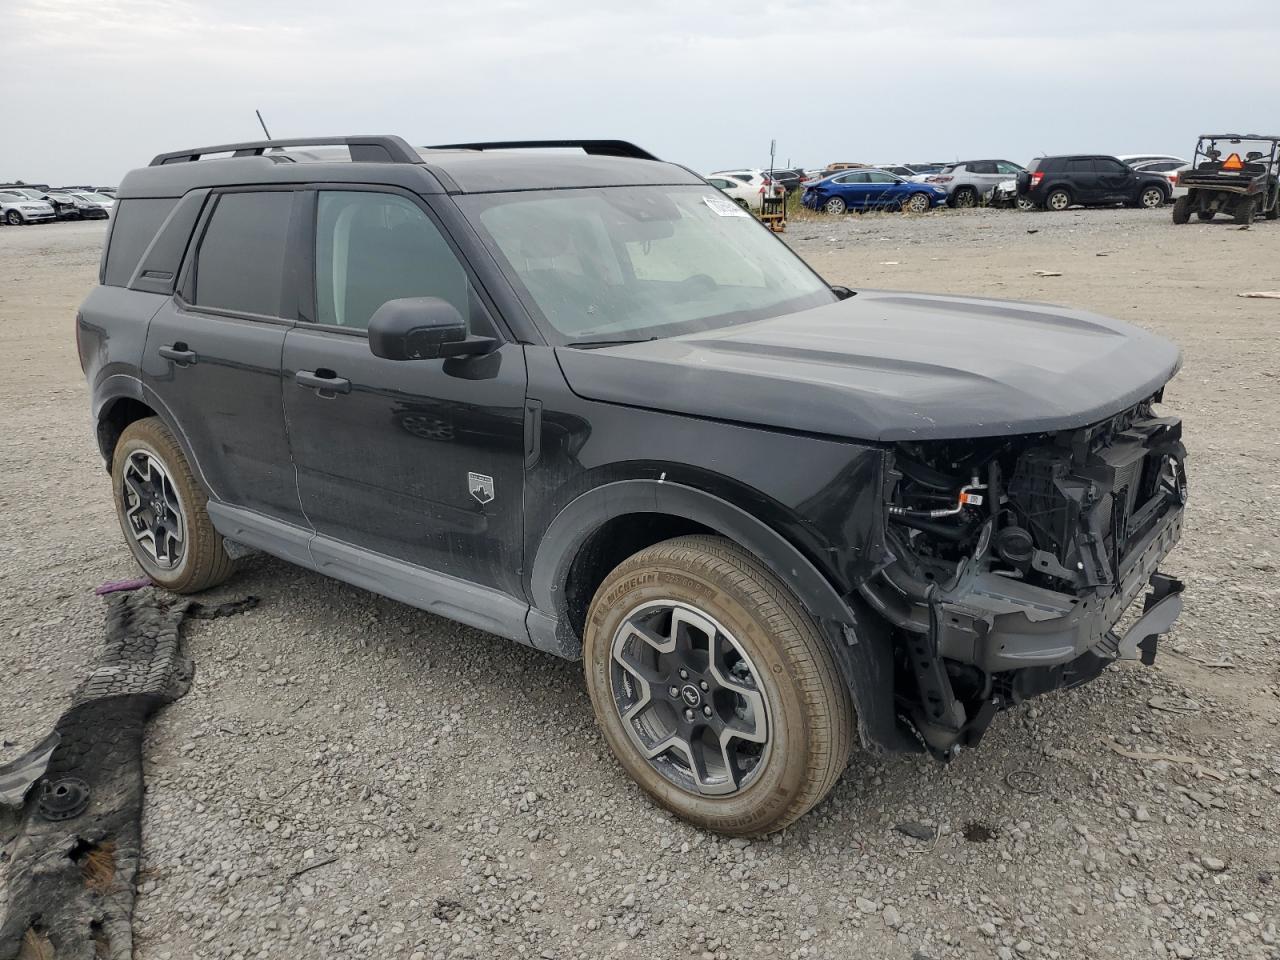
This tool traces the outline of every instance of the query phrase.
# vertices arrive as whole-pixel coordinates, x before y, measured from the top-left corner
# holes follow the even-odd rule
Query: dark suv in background
[[[1117,659],[1150,659],[1179,609],[1181,583],[1156,571],[1180,533],[1186,490],[1180,420],[1156,410],[1181,360],[1173,343],[1116,320],[1047,305],[833,288],[752,217],[695,174],[621,141],[466,144],[420,149],[384,136],[224,145],[162,155],[122,181],[99,279],[77,316],[77,344],[123,536],[141,568],[159,585],[184,594],[215,586],[253,549],[559,656],[581,660],[598,723],[621,764],[656,801],[693,822],[737,835],[775,831],[802,815],[838,781],[855,739],[872,752],[927,750],[943,760],[977,743],[997,712],[1036,695],[1088,681]],[[1112,627],[1144,594],[1145,610],[1127,632]]]
[[[1154,172],[1141,173],[1114,157],[1105,155],[1070,155],[1035,158],[1017,177],[1017,194],[1039,209],[1062,211],[1073,205],[1098,206],[1122,204],[1135,207],[1156,208],[1169,201],[1172,189],[1166,177]]]

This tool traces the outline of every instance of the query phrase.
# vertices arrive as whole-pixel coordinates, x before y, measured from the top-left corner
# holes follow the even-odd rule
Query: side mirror
[[[497,341],[489,337],[468,336],[465,321],[454,305],[438,297],[396,299],[386,302],[375,311],[369,322],[368,331],[370,350],[376,356],[395,361],[428,359],[485,354],[492,352],[498,345]]]

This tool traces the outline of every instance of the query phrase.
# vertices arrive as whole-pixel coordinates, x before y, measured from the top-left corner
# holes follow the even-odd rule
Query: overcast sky
[[[971,0],[895,2],[702,2],[698,0],[473,0],[469,2],[426,0],[0,0],[4,53],[0,60],[4,131],[0,146],[0,179],[108,185],[161,151],[258,137],[255,106],[278,138],[345,133],[397,133],[416,144],[479,139],[617,137],[701,170],[767,164],[769,140],[777,138],[779,160],[812,167],[838,160],[898,162],[994,157],[1023,162],[1046,151],[1169,152],[1189,157],[1197,133],[1213,128],[1280,128],[1280,21],[1273,0],[1235,0],[1223,9],[1200,0],[1080,0],[1059,4]]]

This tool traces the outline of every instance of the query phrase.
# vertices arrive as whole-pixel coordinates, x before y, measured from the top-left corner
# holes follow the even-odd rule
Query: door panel
[[[373,356],[366,338],[300,325],[287,333],[284,346],[284,406],[300,496],[316,532],[395,558],[519,595],[522,552],[525,370],[522,346],[510,344],[485,357],[395,362]],[[299,372],[330,373],[350,383],[345,393],[297,383]]]
[[[372,355],[367,336],[368,319],[387,300],[435,296],[455,306],[474,333],[497,334],[487,307],[450,242],[419,198],[381,190],[321,189],[315,192],[314,245],[315,323],[299,323],[285,338],[282,364],[285,415],[303,508],[317,533],[399,560],[523,597],[519,571],[522,565],[525,374],[523,347],[510,343],[485,356],[395,362]]]
[[[293,522],[303,523],[281,407],[280,358],[294,298],[284,278],[296,193],[279,190],[248,191],[236,190],[213,195],[195,232],[197,238],[180,283],[180,293],[167,299],[150,322],[143,360],[143,382],[153,400],[166,411],[183,434],[213,498]]]

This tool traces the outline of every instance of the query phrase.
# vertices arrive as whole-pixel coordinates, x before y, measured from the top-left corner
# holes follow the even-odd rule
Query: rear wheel
[[[1150,186],[1143,189],[1140,195],[1139,200],[1140,206],[1145,209],[1154,209],[1163,205],[1166,199],[1164,191],[1156,186]]]
[[[1265,209],[1264,214],[1265,219],[1270,220],[1275,220],[1280,218],[1280,188],[1276,188],[1272,193],[1270,206]]]
[[[975,188],[968,186],[963,186],[956,189],[953,193],[951,199],[951,206],[958,208],[972,208],[977,206],[979,198]]]
[[[1173,223],[1178,225],[1185,224],[1189,221],[1191,210],[1191,198],[1188,196],[1184,196],[1177,199],[1173,206],[1172,215]],[[1201,217],[1204,218],[1202,212]]]
[[[1255,215],[1256,207],[1256,198],[1250,196],[1241,198],[1234,210],[1234,223],[1244,225],[1252,224]]]
[[[1019,195],[1016,199],[1016,205],[1017,209],[1024,212],[1031,211],[1036,209],[1036,204],[1027,197]]]
[[[835,215],[844,214],[847,210],[846,202],[841,197],[831,197],[824,203],[823,208],[826,213]]]
[[[902,205],[902,211],[910,213],[923,213],[930,209],[931,203],[928,195],[922,192],[912,193]]]
[[[158,585],[177,593],[194,593],[217,585],[229,578],[234,566],[208,516],[206,506],[208,498],[195,479],[178,443],[159,417],[149,417],[130,424],[121,435],[113,454],[112,479],[118,518],[129,549],[141,568]]]
[[[830,791],[847,762],[855,723],[849,694],[822,633],[792,594],[758,560],[728,540],[711,536],[687,536],[654,545],[624,561],[600,585],[589,610],[584,643],[585,673],[596,717],[609,745],[628,773],[657,803],[698,826],[736,835],[759,835],[782,829],[812,808]]]
[[[1063,188],[1056,188],[1047,195],[1045,202],[1046,209],[1057,212],[1065,211],[1071,205],[1071,198],[1069,193]]]
[[[1217,210],[1211,209],[1197,210],[1197,215],[1200,220],[1205,222],[1212,221],[1216,215]]]

